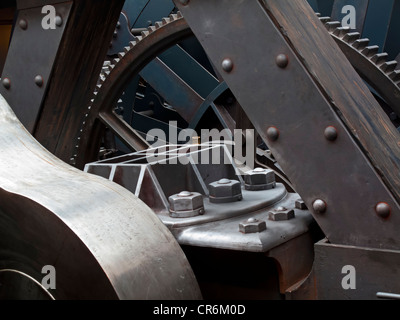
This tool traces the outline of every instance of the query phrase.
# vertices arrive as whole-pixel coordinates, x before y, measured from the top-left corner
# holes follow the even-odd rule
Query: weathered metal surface
[[[383,292],[395,294],[400,294],[400,285],[398,281],[400,266],[400,251],[394,250],[381,250],[365,247],[357,247],[329,244],[325,240],[315,244],[315,254],[314,271],[316,290],[317,294],[316,298],[322,300],[373,300],[378,299],[377,292]]]
[[[42,2],[43,5],[19,10],[16,19],[17,24],[14,30],[2,76],[3,80],[7,78],[10,82],[10,87],[0,86],[0,93],[5,97],[20,120],[31,134],[34,132],[36,122],[39,116],[44,98],[48,87],[54,64],[69,16],[73,1],[64,2],[61,4],[57,4],[52,1]],[[56,9],[56,14],[63,18],[63,24],[55,29],[43,29],[42,25],[42,21],[45,16],[42,12],[42,6],[45,4],[52,4]],[[40,86],[36,80],[36,77],[40,77]]]
[[[394,132],[388,119],[346,59],[320,24],[312,11],[304,1],[207,1],[192,0],[186,7],[176,2],[195,34],[260,134],[267,143],[275,157],[309,208],[319,198],[327,204],[326,212],[321,214],[314,211],[314,216],[331,242],[382,248],[398,248],[400,244],[398,229],[400,214],[399,206],[391,192],[396,192],[397,178],[394,167],[398,160],[399,155],[393,145],[398,137],[398,132]],[[388,203],[392,209],[391,217],[385,220],[376,215],[375,206],[382,201]],[[294,52],[269,16],[270,12],[280,22],[295,47]],[[357,112],[362,115],[357,120],[346,118],[348,129],[336,113],[337,108],[343,113]],[[386,183],[392,182],[390,192],[365,155],[376,161],[375,166],[382,164],[380,173],[384,175]],[[323,134],[328,126],[336,127],[338,138],[333,142],[327,140]],[[276,57],[284,53],[290,61],[285,69],[276,65]],[[225,72],[221,64],[228,56],[235,64],[231,72]],[[243,46],[236,39],[245,39],[257,46]],[[381,148],[371,147],[377,138]],[[275,135],[268,135],[270,127],[276,129]],[[360,140],[369,153],[359,148]],[[378,116],[366,118],[372,111]],[[263,89],[254,91],[254,84]],[[367,141],[366,128],[370,129]],[[334,63],[337,67],[326,68]],[[336,100],[326,99],[329,95]]]
[[[153,212],[129,191],[105,179],[84,173],[67,165],[48,152],[31,137],[15,116],[4,99],[0,96],[0,144],[2,152],[0,172],[0,278],[13,287],[0,286],[0,297],[28,298],[29,292],[23,291],[36,286],[33,292],[42,297],[48,294],[36,285],[43,279],[42,268],[47,265],[54,266],[56,271],[56,289],[48,292],[56,299],[197,299],[201,297],[195,278],[187,261],[177,242]],[[16,292],[8,289],[15,288],[19,284],[23,286]]]
[[[50,80],[51,84],[48,89],[39,120],[33,136],[48,150],[64,161],[68,162],[75,149],[77,137],[95,88],[108,48],[124,2],[123,0],[116,0],[112,1],[102,0],[91,1],[85,0],[74,0],[74,4],[60,45],[62,49],[57,56],[52,76]]]

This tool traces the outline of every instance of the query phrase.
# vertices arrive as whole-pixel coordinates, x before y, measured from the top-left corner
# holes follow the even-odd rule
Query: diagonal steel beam
[[[293,184],[304,200],[328,238],[333,243],[395,249],[400,248],[400,235],[397,230],[400,223],[400,208],[398,202],[400,193],[399,178],[400,156],[398,148],[399,135],[345,57],[318,20],[305,0],[269,0],[261,1],[223,0],[219,1],[203,0],[176,0],[176,4],[212,61],[222,75],[239,102]]]

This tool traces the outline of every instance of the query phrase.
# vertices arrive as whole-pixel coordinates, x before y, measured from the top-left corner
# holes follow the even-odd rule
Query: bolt
[[[297,201],[296,199],[295,206],[296,208],[302,210],[307,210],[307,207],[305,203],[302,199],[298,199]]]
[[[385,219],[389,218],[389,217],[391,214],[391,208],[388,203],[383,202],[381,202],[377,204],[375,209],[377,214],[382,218]]]
[[[277,141],[280,135],[279,130],[275,127],[269,127],[267,130],[267,137],[269,140],[274,142]]]
[[[240,232],[245,234],[258,233],[265,231],[267,229],[266,222],[253,218],[251,218],[239,224],[239,230]]]
[[[221,179],[221,180],[209,184],[209,188],[210,200],[211,203],[228,203],[242,200],[241,184],[238,180]]]
[[[184,191],[180,193],[173,195],[169,197],[170,211],[170,216],[174,218],[185,218],[194,217],[199,215],[203,215],[205,212],[203,200],[203,196],[199,193],[195,192]]]
[[[283,69],[287,67],[289,63],[289,59],[287,55],[283,54],[279,54],[276,58],[276,65],[277,63],[278,67],[283,68]]]
[[[39,87],[42,87],[44,83],[43,77],[41,75],[37,75],[34,80],[35,84]]]
[[[10,89],[11,85],[11,82],[9,78],[4,78],[2,82],[3,85],[7,90]]]
[[[272,189],[276,187],[275,173],[273,170],[261,168],[256,168],[246,173],[244,177],[245,181],[245,189],[251,191],[268,190]]]
[[[327,208],[327,205],[324,200],[318,199],[313,202],[313,208],[315,212],[321,214],[326,212]]]
[[[275,221],[286,221],[295,218],[295,213],[293,209],[288,209],[284,207],[281,206],[269,212],[269,219]]]
[[[27,20],[23,19],[22,18],[19,22],[19,26],[22,30],[26,30],[28,26],[28,24]]]
[[[325,130],[324,134],[326,139],[329,141],[333,142],[334,141],[338,138],[338,133],[336,128],[332,126],[328,126]]]
[[[234,65],[232,60],[228,58],[222,61],[222,68],[225,72],[230,73],[233,69]]]
[[[63,23],[63,21],[62,17],[58,15],[57,17],[56,15],[55,22],[58,27],[61,27]]]

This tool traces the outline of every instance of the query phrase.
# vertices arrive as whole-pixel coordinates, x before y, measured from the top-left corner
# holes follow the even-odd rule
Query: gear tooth
[[[394,82],[398,84],[399,86],[400,82],[400,70],[394,70],[389,76],[392,80]]]
[[[123,52],[119,52],[118,55],[119,59],[122,59],[125,55],[125,53]]]
[[[388,73],[394,72],[396,68],[398,63],[394,60],[395,61],[389,61],[383,64],[380,68],[383,72]]]
[[[129,44],[129,48],[131,49],[135,46],[137,42],[135,41],[130,41]]]
[[[163,18],[162,20],[162,24],[165,25],[169,23],[170,21],[170,19],[168,18]]]
[[[170,14],[169,18],[170,18],[171,21],[173,21],[177,20],[177,15],[175,14]]]
[[[140,41],[144,38],[141,36],[136,36],[137,43],[138,42]]]
[[[111,61],[107,60],[108,61],[104,61],[103,66],[105,67],[111,64]]]
[[[162,22],[155,22],[154,25],[156,28],[157,29],[161,27],[162,27]]]
[[[149,31],[145,30],[147,31],[142,31],[141,34],[142,37],[144,38],[148,36],[149,35]]]
[[[114,60],[113,58],[113,63],[114,65],[118,63],[120,60],[119,58],[115,58]]]
[[[359,32],[349,32],[351,33],[347,33],[344,37],[343,40],[345,41],[349,44],[351,44],[355,42],[356,40],[360,39],[361,35]]]
[[[325,26],[326,24],[327,23],[331,21],[331,17],[327,16],[323,16],[325,17],[319,17],[319,19]]]
[[[367,47],[369,43],[370,40],[366,38],[362,38],[364,39],[360,39],[356,40],[353,44],[353,47],[359,50],[361,50]]]
[[[124,53],[125,53],[129,52],[131,48],[128,46],[126,47],[124,47]]]
[[[116,65],[111,65],[111,63],[108,67],[108,71],[111,72],[115,66]]]
[[[156,29],[156,27],[154,26],[149,26],[148,29],[149,33],[154,32]]]
[[[363,54],[369,58],[370,58],[378,53],[379,49],[379,47],[375,45],[373,46],[369,46],[365,48],[362,50],[362,54]]]
[[[314,14],[318,17],[321,17],[321,13],[317,12]]]
[[[348,27],[340,27],[336,28],[333,32],[333,34],[339,37],[342,37],[346,35],[350,30],[350,28]]]
[[[179,12],[178,10],[177,15],[178,18],[182,18],[183,16],[180,10]]]
[[[370,59],[378,66],[379,66],[386,62],[387,58],[388,58],[388,54],[386,53],[379,53],[375,55]]]
[[[327,22],[325,25],[328,31],[331,32],[332,32],[341,26],[341,23],[337,21],[332,21],[334,22]]]

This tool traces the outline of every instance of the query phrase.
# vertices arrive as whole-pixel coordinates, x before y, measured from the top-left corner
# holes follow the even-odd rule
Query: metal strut
[[[298,192],[303,198],[331,243],[380,248],[399,249],[400,237],[398,230],[400,220],[398,167],[400,163],[400,156],[397,151],[399,135],[367,88],[308,5],[305,0],[291,1],[274,0],[256,1],[223,0],[218,2],[207,0],[175,1],[192,30],[202,44],[210,58],[269,147]]]

